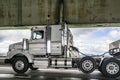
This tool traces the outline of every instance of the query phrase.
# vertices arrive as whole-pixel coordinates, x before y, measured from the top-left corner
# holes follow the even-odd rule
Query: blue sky
[[[104,30],[99,30],[92,32],[89,34],[88,35],[88,39],[91,40],[101,39],[101,38],[109,36],[109,33],[114,30],[115,31],[119,33],[120,32],[120,28],[115,28],[117,27],[114,28],[108,27],[106,28],[102,29]],[[116,40],[120,39],[119,37],[108,37],[112,40]],[[119,36],[119,35],[118,34],[118,36]]]
[[[107,51],[109,50],[109,44],[112,42],[120,39],[120,28],[118,27],[110,27],[102,28],[104,27],[100,27],[96,28],[81,28],[71,29],[71,30],[74,35],[74,45],[79,48],[80,51],[87,54],[95,54],[97,55],[102,54]]]
[[[74,47],[75,45],[78,49],[79,48],[80,51],[87,54],[94,54],[99,55],[97,54],[102,54],[107,51],[109,50],[109,44],[112,42],[120,39],[120,28],[118,27],[110,27],[102,28],[104,27],[99,27],[97,28],[71,28],[70,30],[72,31],[74,40]],[[28,38],[29,40],[30,36],[30,30],[0,30],[0,54],[5,54],[5,56],[8,50],[8,46],[13,43],[15,43],[23,40],[21,39],[24,38]]]

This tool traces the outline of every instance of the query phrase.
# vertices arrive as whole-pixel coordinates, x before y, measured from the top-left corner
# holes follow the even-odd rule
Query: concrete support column
[[[18,25],[22,25],[22,0],[18,0]]]

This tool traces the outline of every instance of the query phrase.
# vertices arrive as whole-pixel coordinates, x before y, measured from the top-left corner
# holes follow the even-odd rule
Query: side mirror
[[[23,38],[25,39],[23,39],[22,48],[24,50],[28,50],[29,48],[29,43],[28,39]]]

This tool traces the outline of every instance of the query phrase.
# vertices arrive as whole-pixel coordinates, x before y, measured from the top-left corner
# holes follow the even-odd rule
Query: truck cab
[[[55,63],[57,60],[57,64],[63,62],[62,65],[62,67],[64,67],[65,62],[70,62],[70,66],[68,67],[72,67],[71,61],[72,59],[72,57],[78,57],[79,55],[80,54],[75,55],[75,56],[71,54],[74,54],[71,46],[73,46],[73,37],[70,30],[68,28],[66,24],[62,24],[64,25],[49,25],[41,27],[36,27],[31,29],[31,38],[29,39],[23,39],[23,41],[21,42],[15,43],[10,45],[9,48],[5,62],[11,64],[15,72],[20,73],[26,72],[29,67],[33,69],[35,68],[35,69],[39,67],[39,65],[41,66],[45,64],[43,63],[46,63],[46,67],[50,66],[55,67],[60,67],[61,65],[59,66]],[[54,63],[56,64],[53,64]]]
[[[54,56],[54,55],[58,56],[62,54],[62,35],[61,37],[62,32],[61,28],[63,28],[59,25],[55,25],[57,26],[50,26],[49,28],[47,27],[33,28],[31,30],[31,39],[29,41],[29,45],[28,43],[29,47],[29,53],[35,56],[41,56],[48,57],[45,55],[49,55]]]

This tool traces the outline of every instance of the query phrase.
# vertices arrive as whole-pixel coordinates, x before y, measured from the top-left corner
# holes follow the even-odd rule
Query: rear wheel
[[[80,60],[79,68],[82,72],[86,73],[90,73],[94,71],[96,67],[96,61],[91,57],[85,57]]]
[[[12,63],[12,68],[13,68],[15,72],[19,73],[23,73],[27,71],[29,67],[28,64],[28,60],[26,58],[22,57],[18,57],[14,58],[14,59]]]
[[[103,73],[102,70],[102,68],[103,62],[107,60],[109,58],[104,58],[104,59],[99,66],[98,69],[101,73]]]
[[[108,77],[115,78],[119,76],[120,76],[120,63],[117,59],[113,58],[111,58],[103,62],[102,66],[101,64],[101,69],[104,76]]]

